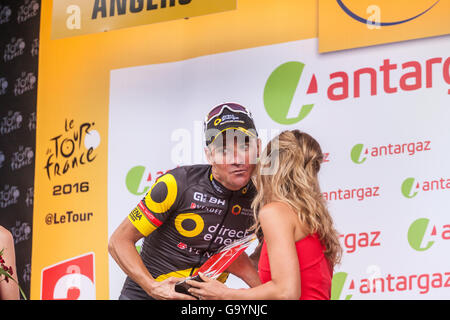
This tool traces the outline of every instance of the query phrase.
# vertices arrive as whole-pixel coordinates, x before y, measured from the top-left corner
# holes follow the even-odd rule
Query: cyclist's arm
[[[143,236],[133,225],[127,217],[113,233],[109,240],[108,249],[112,257],[126,274],[141,286],[146,292],[150,292],[155,281],[145,266],[139,254],[136,249],[135,244],[139,239],[143,238]]]
[[[169,278],[158,283],[151,275],[137,251],[135,245],[138,240],[148,236],[163,224],[169,216],[171,211],[176,207],[175,201],[178,193],[178,184],[173,174],[178,173],[174,172],[160,177],[151,189],[119,226],[112,235],[109,242],[109,252],[113,258],[127,275],[132,279],[148,294],[157,299],[191,299],[192,297],[175,292],[174,287],[176,282],[181,280],[178,278]]]
[[[149,295],[156,299],[183,299],[196,300],[193,297],[175,292],[174,288],[175,284],[181,280],[178,278],[169,278],[160,282],[155,281],[145,266],[141,258],[136,249],[135,243],[144,236],[135,228],[135,227],[127,217],[113,233],[109,242],[108,248],[111,255],[125,273],[132,279]]]

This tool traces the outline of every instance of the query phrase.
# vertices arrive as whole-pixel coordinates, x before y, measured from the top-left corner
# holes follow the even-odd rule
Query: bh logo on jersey
[[[96,300],[94,260],[94,253],[89,253],[56,264],[42,270],[41,295],[41,300]]]

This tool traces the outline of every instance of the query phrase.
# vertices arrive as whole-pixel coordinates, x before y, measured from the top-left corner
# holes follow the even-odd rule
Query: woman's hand
[[[227,295],[231,289],[230,289],[225,285],[219,281],[210,278],[201,273],[199,273],[200,278],[205,282],[201,282],[193,280],[188,280],[187,283],[192,287],[188,291],[193,295],[197,297],[201,300],[223,300],[228,299]]]

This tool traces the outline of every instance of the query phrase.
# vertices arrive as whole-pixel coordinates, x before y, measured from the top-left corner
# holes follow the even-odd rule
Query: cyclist
[[[191,296],[175,292],[174,288],[176,283],[195,272],[205,261],[221,247],[249,234],[248,228],[254,223],[251,203],[256,193],[255,188],[250,179],[259,154],[260,144],[251,113],[244,107],[235,103],[227,103],[216,106],[209,112],[204,122],[206,146],[205,151],[209,164],[184,166],[173,169],[159,178],[145,196],[117,228],[111,236],[108,247],[110,254],[127,275],[119,300],[168,299],[196,299]],[[227,270],[243,280],[251,287],[258,286],[260,282],[257,271],[245,252]],[[144,236],[142,250],[139,255],[134,244]],[[224,282],[229,273],[225,273],[218,279]]]

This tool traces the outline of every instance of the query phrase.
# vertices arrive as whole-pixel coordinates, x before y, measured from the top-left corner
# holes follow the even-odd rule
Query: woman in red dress
[[[253,202],[255,217],[255,232],[262,232],[264,238],[261,251],[258,269],[262,285],[247,289],[230,289],[220,282],[201,275],[204,282],[188,281],[192,287],[189,292],[202,299],[252,299],[275,299],[304,300],[331,299],[331,283],[334,266],[340,262],[342,251],[338,235],[321,193],[318,180],[318,174],[323,158],[320,146],[316,140],[309,135],[298,130],[283,132],[269,143],[258,164],[254,180],[258,193]]]

